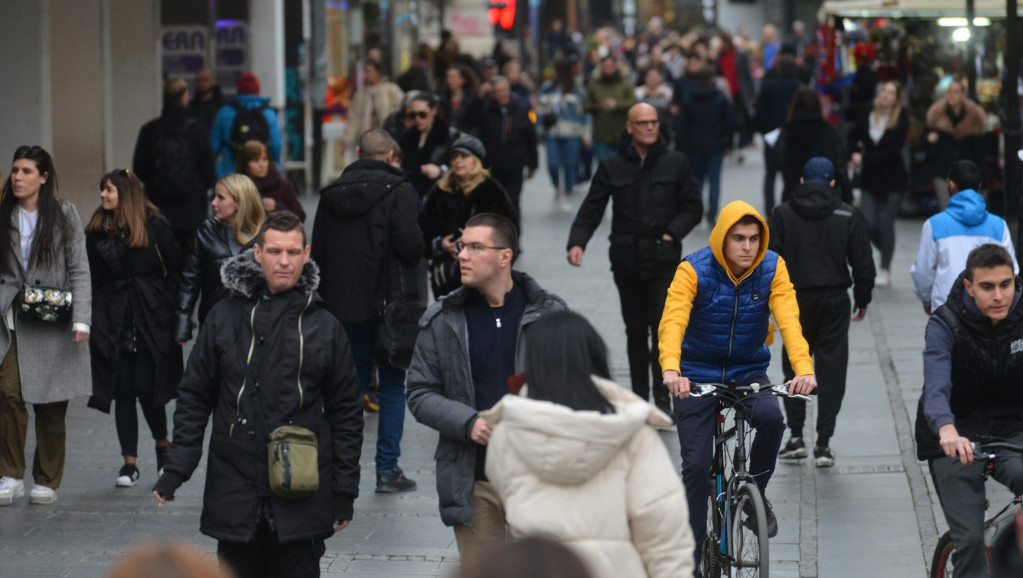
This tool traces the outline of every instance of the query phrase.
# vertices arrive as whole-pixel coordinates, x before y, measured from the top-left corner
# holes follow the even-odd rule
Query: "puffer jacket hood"
[[[480,414],[490,424],[504,423],[506,427],[515,432],[509,439],[509,445],[542,482],[560,485],[575,485],[590,479],[608,463],[642,426],[670,427],[673,422],[667,415],[632,393],[607,380],[594,376],[593,380],[600,392],[615,406],[616,414],[603,414],[593,411],[575,411],[562,405],[527,398],[528,385],[517,395],[507,395],[491,409]]]
[[[821,220],[832,214],[840,205],[842,201],[836,188],[827,183],[819,182],[801,184],[792,192],[791,204],[795,212],[802,217],[811,220]]]
[[[321,207],[327,209],[340,218],[349,219],[366,215],[381,201],[389,195],[404,178],[401,170],[382,161],[360,159],[348,166],[339,179],[324,189],[321,194]]]
[[[743,279],[752,273],[762,261],[767,250],[769,241],[769,232],[767,224],[754,207],[742,201],[733,201],[725,206],[721,211],[709,239],[709,245],[717,262],[727,273],[730,279],[737,285]],[[758,252],[753,262],[741,278],[736,278],[730,269],[725,259],[723,247],[729,229],[746,215],[750,215],[756,218],[761,224],[761,238]]]
[[[945,211],[948,214],[957,221],[968,226],[975,226],[981,224],[987,218],[988,214],[986,210],[986,202],[982,195],[972,189],[966,189],[957,193],[951,197]]]
[[[221,269],[221,279],[225,287],[236,294],[248,298],[252,298],[268,288],[260,264],[255,260],[253,248],[240,253],[226,262]],[[318,266],[312,259],[308,259],[305,264],[299,280],[294,289],[304,294],[308,294],[318,289],[320,278],[320,271]]]

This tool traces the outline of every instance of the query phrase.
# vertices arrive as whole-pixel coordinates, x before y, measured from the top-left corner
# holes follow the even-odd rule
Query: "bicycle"
[[[987,564],[990,571],[991,557],[991,549],[1000,530],[1007,525],[1012,524],[1016,515],[1023,505],[1023,496],[1017,495],[995,514],[984,522],[984,542]],[[986,460],[982,476],[986,480],[994,470],[994,460],[999,450],[1015,453],[1023,457],[1023,446],[1008,442],[984,438],[978,443],[973,443],[974,459],[982,459]],[[929,577],[934,578],[952,578],[954,567],[952,555],[955,551],[955,546],[952,541],[950,531],[946,531],[939,539],[933,555]]]
[[[750,430],[747,419],[748,411],[743,402],[753,396],[771,395],[809,401],[809,397],[802,395],[789,395],[787,385],[777,384],[737,386],[719,383],[692,383],[690,395],[694,397],[714,396],[720,398],[714,440],[715,448],[710,482],[711,486],[707,537],[701,547],[702,570],[704,578],[732,577],[747,576],[767,577],[769,573],[768,525],[764,501],[752,474],[747,471],[748,448],[746,440]],[[734,425],[726,430],[723,412],[728,409],[734,410]],[[734,438],[730,476],[726,464],[730,442]]]

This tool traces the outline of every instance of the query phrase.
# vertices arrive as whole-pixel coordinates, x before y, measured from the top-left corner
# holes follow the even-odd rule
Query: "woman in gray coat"
[[[65,458],[66,412],[69,399],[90,395],[92,388],[88,342],[91,317],[91,287],[84,232],[78,213],[71,203],[56,198],[57,178],[50,154],[40,146],[21,146],[15,151],[10,175],[0,191],[0,315],[4,319],[0,325],[0,463],[0,505],[6,505],[24,495],[25,451],[28,420],[27,404],[32,404],[35,415],[36,446],[32,472],[35,484],[30,491],[30,504],[53,504],[62,478]],[[27,285],[69,290],[73,298],[71,323],[49,322],[21,315],[22,289]]]

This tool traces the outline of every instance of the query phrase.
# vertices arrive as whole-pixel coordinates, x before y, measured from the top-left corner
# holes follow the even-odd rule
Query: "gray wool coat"
[[[412,414],[419,422],[439,431],[440,435],[436,451],[436,481],[442,522],[448,526],[472,526],[472,499],[476,445],[470,438],[471,427],[478,413],[475,407],[475,394],[469,357],[468,328],[463,309],[469,288],[460,287],[429,307],[420,320],[420,331],[406,378],[407,404]],[[530,276],[518,271],[512,271],[513,279],[525,289],[527,302],[520,323],[516,349],[516,370],[521,372],[523,359],[523,330],[534,321],[551,312],[568,309],[565,302],[559,297],[544,290]]]
[[[24,320],[14,312],[22,398],[26,403],[41,404],[57,402],[90,395],[92,390],[89,343],[74,343],[72,339],[72,327],[68,325]],[[82,223],[74,205],[66,201],[60,201],[62,210],[68,219],[72,239],[57,239],[57,246],[63,250],[63,258],[51,266],[31,265],[27,267],[21,257],[17,210],[12,216],[11,235],[15,255],[7,269],[0,272],[0,309],[5,317],[25,283],[52,287],[69,288],[72,292],[73,306],[72,323],[91,324],[91,291],[90,272]],[[7,355],[13,337],[6,324],[0,319],[0,360]]]

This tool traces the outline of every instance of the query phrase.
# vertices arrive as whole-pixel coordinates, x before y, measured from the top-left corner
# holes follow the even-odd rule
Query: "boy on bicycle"
[[[954,284],[945,302],[928,320],[925,336],[923,391],[919,402],[915,429],[918,459],[927,460],[956,551],[954,555],[954,576],[987,576],[983,529],[986,496],[983,475],[985,463],[974,460],[971,444],[981,436],[991,436],[1023,444],[1023,308],[1019,303],[1023,287],[1014,273],[1012,258],[1004,248],[995,244],[985,244],[971,251],[967,258],[965,270]],[[1023,463],[1017,454],[997,458],[992,476],[1018,494],[1023,493]]]
[[[767,384],[769,320],[772,313],[779,326],[796,377],[789,382],[790,393],[807,394],[817,387],[808,346],[802,335],[797,300],[784,260],[777,253],[768,250],[768,227],[755,209],[748,204],[737,200],[723,207],[710,237],[709,246],[685,257],[678,267],[668,293],[658,333],[664,383],[675,398],[673,408],[683,459],[683,476],[690,513],[690,523],[696,542],[695,560],[699,568],[700,550],[705,536],[717,399],[689,397],[690,382],[719,382],[745,385],[756,382]],[[754,397],[747,404],[751,425],[758,430],[750,451],[750,473],[754,475],[762,495],[775,468],[785,426],[777,400]],[[766,500],[769,536],[777,535],[777,520]]]

